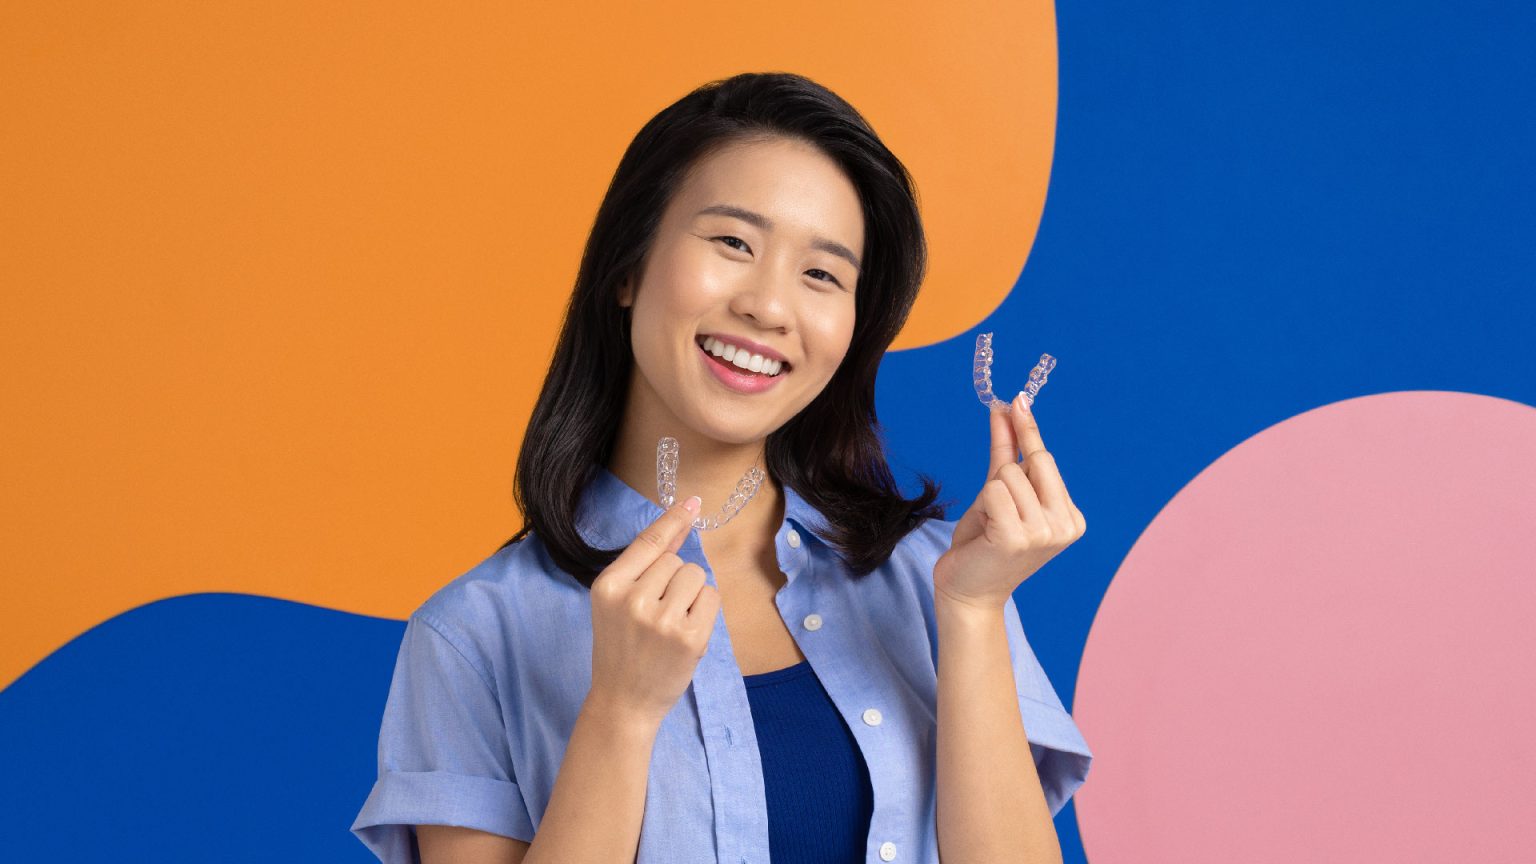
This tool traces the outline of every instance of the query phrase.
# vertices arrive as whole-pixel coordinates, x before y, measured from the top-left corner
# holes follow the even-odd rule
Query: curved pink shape
[[[1093,775],[1075,798],[1086,851],[1094,864],[1229,862],[1531,860],[1536,828],[1536,686],[1536,408],[1475,394],[1422,391],[1367,396],[1314,409],[1265,430],[1216,460],[1170,502],[1131,549],[1104,600],[1087,642],[1073,712],[1095,752]]]

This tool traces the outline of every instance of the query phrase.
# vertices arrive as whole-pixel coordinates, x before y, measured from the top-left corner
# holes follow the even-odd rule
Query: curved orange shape
[[[930,4],[788,2],[759,12],[696,2],[562,6],[343,4],[323,1],[231,7],[182,2],[135,5],[133,15],[80,16],[50,3],[8,4],[0,28],[0,106],[9,128],[0,158],[0,188],[6,189],[0,283],[7,286],[0,336],[8,420],[0,426],[4,579],[0,581],[0,687],[85,629],[144,602],[195,591],[239,591],[400,618],[437,587],[487,555],[519,526],[510,495],[512,465],[596,205],[629,138],[654,113],[701,82],[743,71],[796,70],[828,85],[858,106],[917,177],[932,248],[928,285],[896,347],[925,346],[969,329],[1000,303],[1017,279],[1042,212],[1056,117],[1055,17],[1050,2]]]

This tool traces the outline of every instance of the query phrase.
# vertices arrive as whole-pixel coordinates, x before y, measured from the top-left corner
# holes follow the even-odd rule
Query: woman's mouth
[[[744,393],[756,393],[764,391],[772,387],[792,369],[789,364],[749,352],[711,336],[703,336],[696,339],[703,360],[715,377],[732,390]]]

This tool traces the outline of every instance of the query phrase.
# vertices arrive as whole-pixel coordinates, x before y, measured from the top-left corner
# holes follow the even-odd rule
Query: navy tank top
[[[768,812],[771,861],[775,864],[841,864],[864,861],[873,797],[869,773],[856,741],[807,660],[793,666],[744,678],[761,755]]]

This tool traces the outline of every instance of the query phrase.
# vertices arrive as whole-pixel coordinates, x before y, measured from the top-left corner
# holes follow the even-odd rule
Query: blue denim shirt
[[[418,861],[412,826],[420,823],[464,826],[531,842],[546,810],[571,733],[590,686],[592,638],[589,591],[552,562],[537,535],[496,552],[428,598],[407,620],[379,733],[377,779],[350,829],[386,864]],[[852,579],[827,539],[827,520],[794,490],[784,487],[785,519],[776,532],[777,563],[788,580],[774,598],[783,620],[856,738],[874,791],[865,861],[938,864],[935,822],[937,649],[931,568],[949,544],[955,523],[930,519],[903,538],[885,563],[863,578]],[[663,721],[653,746],[637,861],[641,864],[770,864],[768,812],[759,750],[748,696],[722,613],[690,685]],[[1016,605],[1008,599],[1005,622],[1021,714],[1049,809],[1054,816],[1085,779],[1093,756],[1025,639]],[[621,548],[664,511],[602,467],[579,502],[577,529],[592,545]],[[709,585],[717,585],[694,530],[677,554],[704,567]]]

